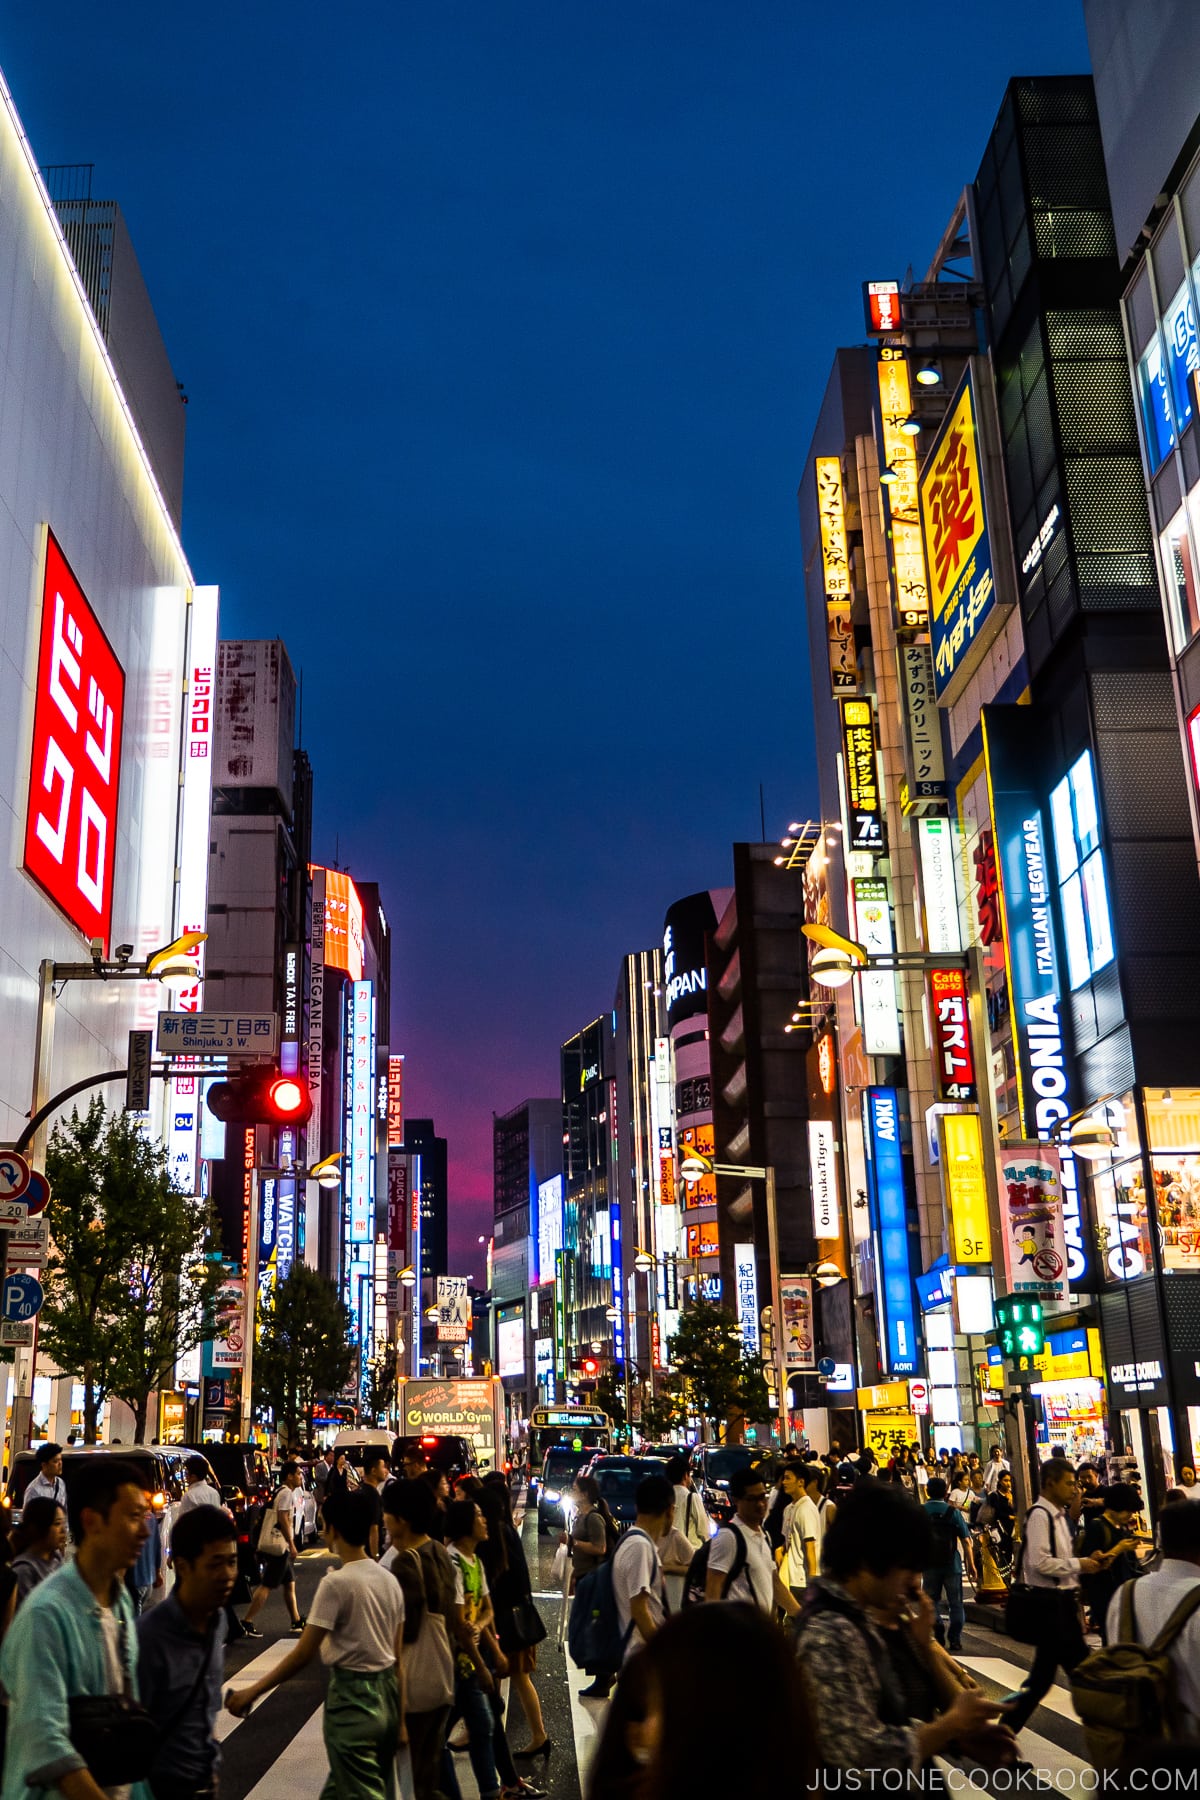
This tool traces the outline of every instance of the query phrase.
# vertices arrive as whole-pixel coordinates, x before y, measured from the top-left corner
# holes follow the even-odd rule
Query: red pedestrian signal
[[[599,1364],[597,1360],[593,1358],[585,1358],[582,1362],[582,1371],[585,1376],[592,1377],[597,1376],[599,1369]]]
[[[280,1126],[297,1125],[306,1122],[312,1114],[312,1099],[305,1081],[299,1076],[282,1074],[276,1066],[246,1069],[226,1081],[214,1083],[208,1091],[207,1105],[216,1118],[227,1124],[271,1124]]]

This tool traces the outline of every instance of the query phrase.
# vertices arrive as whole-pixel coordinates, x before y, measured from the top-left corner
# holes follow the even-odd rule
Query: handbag
[[[454,1662],[444,1616],[429,1605],[425,1566],[415,1551],[407,1551],[417,1562],[419,1575],[426,1594],[426,1602],[417,1636],[404,1650],[405,1708],[407,1712],[420,1713],[435,1711],[452,1703],[455,1690]]]
[[[565,1542],[559,1544],[556,1549],[551,1568],[551,1581],[556,1587],[561,1586],[566,1575],[568,1567],[568,1549]]]
[[[276,1506],[277,1494],[269,1505],[264,1515],[260,1528],[257,1545],[258,1554],[270,1557],[276,1557],[288,1554],[288,1543],[279,1526]]]
[[[161,1746],[191,1706],[207,1674],[215,1640],[215,1626],[210,1629],[206,1651],[184,1702],[161,1726],[132,1694],[127,1654],[128,1624],[123,1617],[120,1622],[120,1652],[124,1691],[119,1695],[77,1696],[68,1700],[68,1735],[75,1750],[83,1757],[89,1772],[99,1787],[121,1787],[147,1779]]]
[[[1005,1605],[1005,1632],[1021,1644],[1037,1645],[1045,1638],[1048,1630],[1059,1630],[1068,1626],[1077,1611],[1078,1597],[1075,1588],[1057,1589],[1032,1587],[1022,1580],[1022,1574],[1029,1520],[1019,1548]]]
[[[547,1637],[547,1629],[531,1597],[525,1596],[513,1602],[510,1614],[511,1637],[521,1649],[531,1649]]]

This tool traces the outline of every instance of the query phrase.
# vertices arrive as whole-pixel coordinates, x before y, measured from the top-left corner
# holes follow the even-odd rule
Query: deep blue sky
[[[1008,76],[1087,66],[1079,0],[1011,0],[1003,7],[821,7],[812,0],[570,0],[209,4],[55,2],[5,10],[0,59],[40,160],[96,164],[94,191],[124,207],[171,356],[190,397],[184,540],[199,580],[220,582],[225,636],[283,636],[305,683],[304,736],[316,770],[317,852],[381,883],[394,935],[393,1047],[407,1051],[410,1111],[431,1114],[450,1139],[453,1232],[473,1273],[491,1189],[491,1115],[532,1093],[557,1093],[560,1040],[611,1004],[620,954],[653,943],[670,900],[729,878],[731,841],[757,835],[760,779],[771,836],[808,810],[814,792],[795,491],[834,346],[861,337],[861,280],[925,267],[960,187],[973,176]]]

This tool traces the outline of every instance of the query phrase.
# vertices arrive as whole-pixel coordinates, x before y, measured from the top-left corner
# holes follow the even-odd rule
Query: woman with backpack
[[[594,1477],[580,1475],[572,1488],[573,1515],[566,1539],[575,1581],[596,1568],[615,1546],[618,1530]]]

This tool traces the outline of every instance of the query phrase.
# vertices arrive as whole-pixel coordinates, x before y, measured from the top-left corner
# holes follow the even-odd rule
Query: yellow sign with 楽
[[[920,509],[928,556],[928,573],[933,619],[940,620],[969,564],[986,526],[979,461],[973,389],[968,380],[962,388],[950,418],[944,424],[920,481]]]
[[[991,1264],[992,1254],[981,1124],[979,1114],[964,1112],[938,1114],[943,1179],[951,1224],[952,1260],[955,1264]]]

